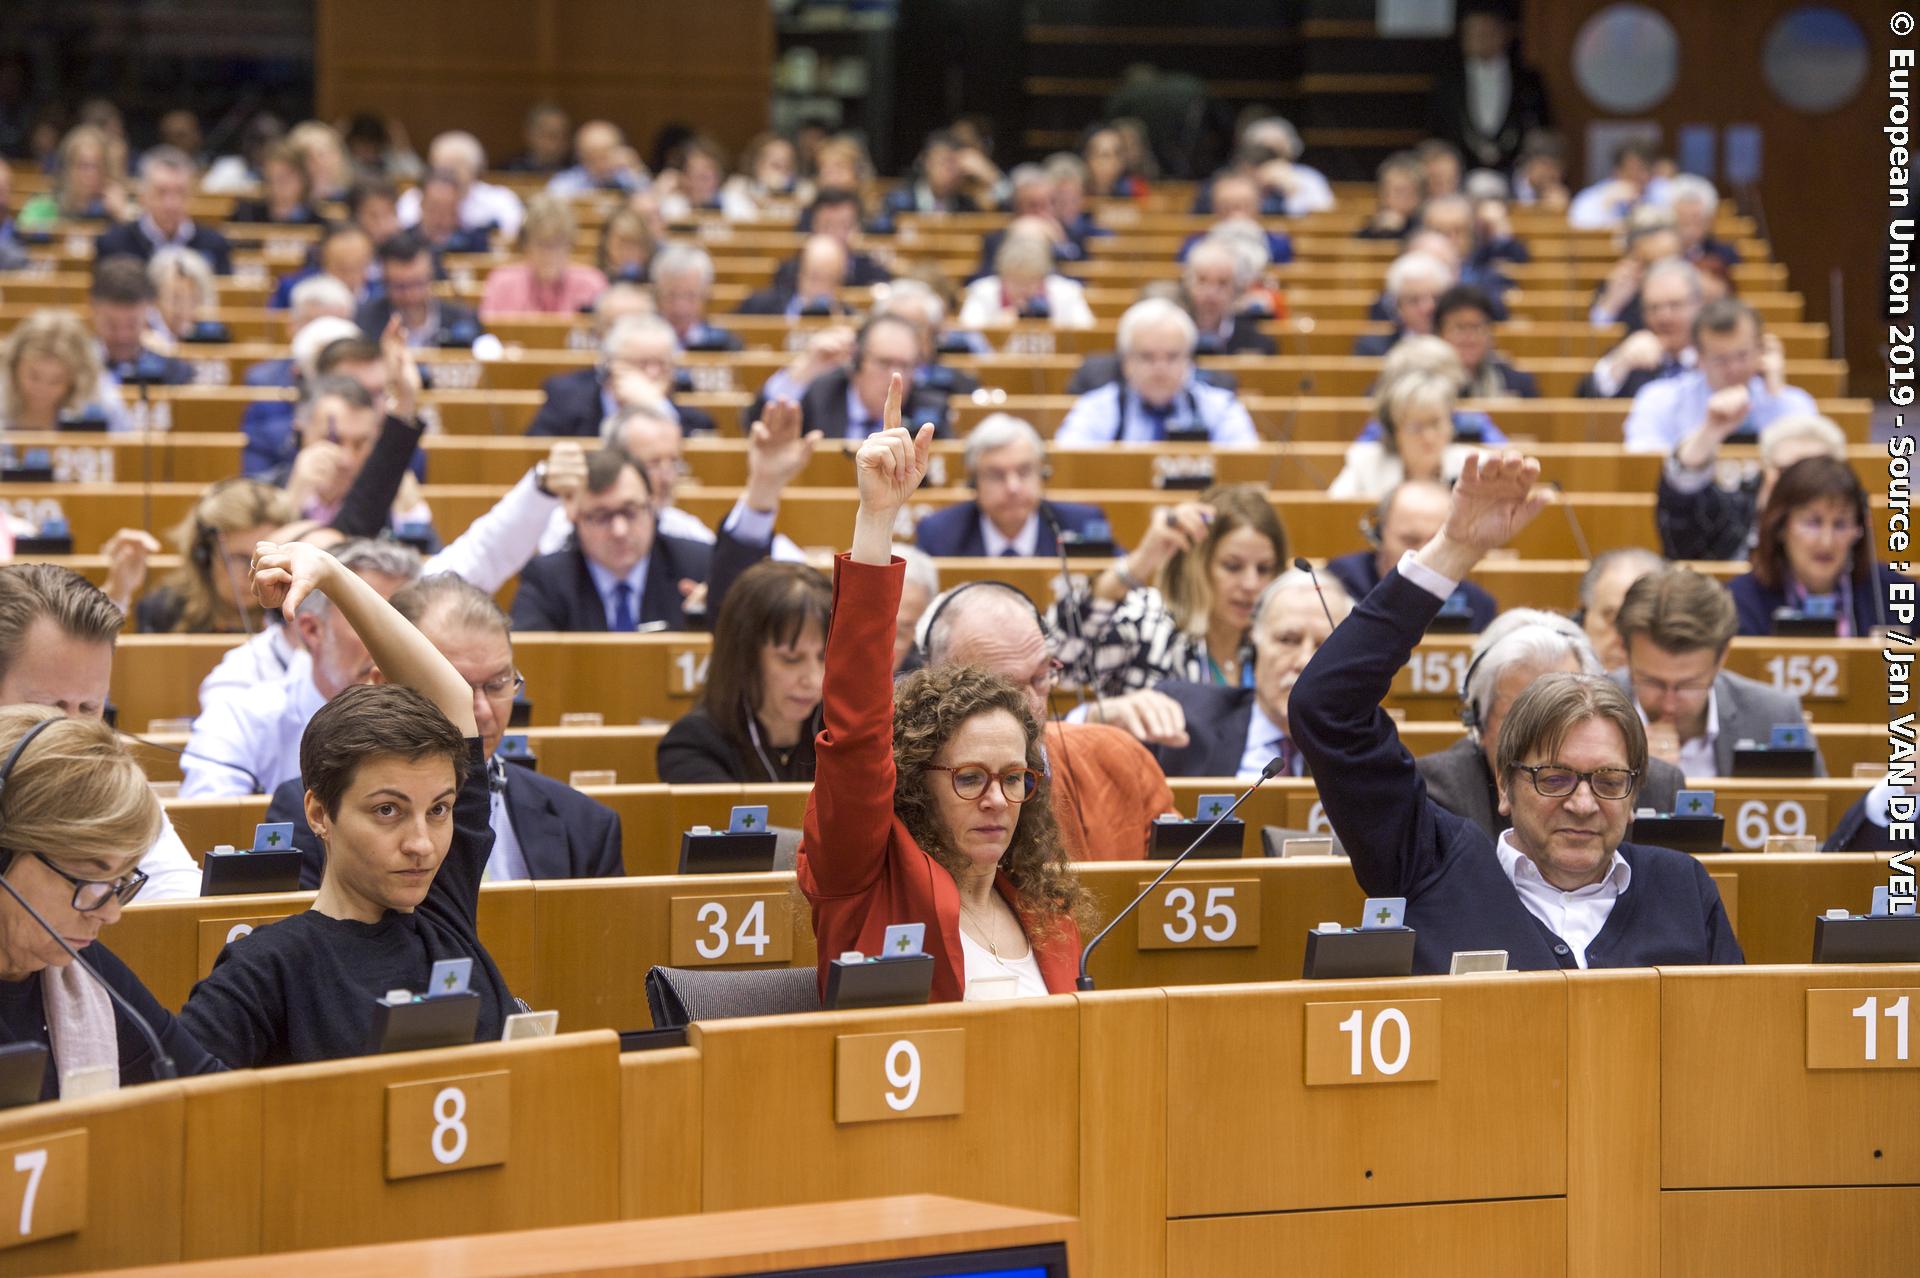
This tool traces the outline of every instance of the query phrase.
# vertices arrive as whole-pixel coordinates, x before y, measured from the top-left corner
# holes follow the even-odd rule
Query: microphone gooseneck
[[[1293,565],[1296,569],[1305,572],[1310,578],[1331,630],[1338,627],[1333,617],[1314,568],[1304,556],[1295,557]]]
[[[259,776],[242,765],[198,753],[149,739],[123,729],[118,729],[119,735],[142,745],[176,754],[182,758],[194,759],[233,770],[246,777],[253,785],[251,793],[266,793]]]
[[[1164,870],[1083,947],[1075,987],[1082,992],[1097,988],[1088,971],[1091,954],[1117,925],[1134,912],[1169,875],[1223,822],[1235,813],[1244,801],[1282,769],[1284,761],[1283,756],[1276,754],[1264,767],[1259,778],[1242,792],[1227,809],[1218,816],[1183,850],[1169,862]]]

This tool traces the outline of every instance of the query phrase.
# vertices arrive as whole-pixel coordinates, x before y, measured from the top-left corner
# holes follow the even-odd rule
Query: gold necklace
[[[985,943],[992,957],[998,960],[1000,955],[992,930],[982,925],[978,917],[968,905],[964,898],[960,898],[960,904],[963,914],[974,921],[985,939]]]

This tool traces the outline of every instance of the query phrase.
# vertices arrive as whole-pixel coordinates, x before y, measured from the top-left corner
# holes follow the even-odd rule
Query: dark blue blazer
[[[1773,633],[1772,615],[1775,609],[1790,605],[1785,589],[1765,587],[1751,571],[1732,579],[1727,585],[1737,608],[1738,634],[1748,636],[1767,636]],[[1852,583],[1851,616],[1854,636],[1867,636],[1875,626],[1891,626],[1887,602],[1892,584],[1910,582],[1885,564],[1874,562],[1873,583],[1865,586],[1857,580]]]
[[[987,554],[980,525],[981,513],[977,502],[967,501],[936,511],[916,524],[915,541],[920,550],[937,557],[979,557]],[[1095,525],[1108,522],[1105,513],[1098,507],[1088,504],[1046,501],[1041,504],[1068,533],[1088,534]],[[1039,528],[1035,554],[1046,557],[1058,556],[1060,547],[1044,515]]]
[[[616,812],[557,780],[515,765],[509,765],[506,806],[532,879],[556,879],[624,876],[620,819]],[[302,854],[300,884],[303,889],[318,888],[324,868],[325,851],[313,834],[304,815],[304,783],[298,778],[282,783],[272,794],[265,821],[293,823],[293,844]]]
[[[245,438],[241,462],[241,474],[253,477],[261,476],[290,461],[298,450],[294,421],[295,407],[292,402],[279,400],[255,400],[247,405],[241,420],[241,429]],[[292,360],[274,359],[252,365],[243,374],[243,383],[250,387],[293,388],[297,383]]]
[[[595,369],[588,368],[549,377],[542,385],[546,398],[526,432],[528,436],[562,436],[597,437],[605,415],[599,378]],[[713,433],[715,428],[713,418],[702,409],[674,404],[686,435]]]
[[[1327,574],[1339,581],[1356,602],[1371,593],[1380,583],[1374,551],[1368,550],[1356,552],[1330,560],[1326,566]],[[1485,629],[1499,612],[1498,602],[1485,589],[1470,581],[1462,581],[1457,591],[1469,604],[1472,632],[1477,633]]]
[[[1571,948],[1527,910],[1500,863],[1491,836],[1482,828],[1441,808],[1429,798],[1424,781],[1381,704],[1441,602],[1394,571],[1340,624],[1309,662],[1289,696],[1289,727],[1317,778],[1324,811],[1348,852],[1358,885],[1370,896],[1407,898],[1406,924],[1416,929],[1415,972],[1445,973],[1455,950],[1505,948],[1514,970],[1575,968]],[[1630,866],[1631,880],[1586,952],[1593,968],[1742,963],[1743,957],[1712,879],[1698,860],[1675,850],[1622,843],[1617,850]]]
[[[606,632],[608,628],[604,602],[595,587],[584,554],[575,546],[535,558],[522,569],[511,610],[514,631]],[[677,583],[683,578],[706,582],[713,548],[698,542],[656,534],[636,618],[639,623],[663,621],[670,630],[690,630]]]
[[[1186,747],[1152,746],[1152,751],[1167,777],[1233,777],[1238,771],[1245,747],[1254,701],[1253,688],[1202,684],[1181,680],[1165,680],[1154,688],[1178,702],[1185,713],[1189,743]]]
[[[118,255],[131,255],[143,261],[149,261],[160,246],[148,238],[137,221],[117,224],[103,233],[96,242],[96,260]],[[224,236],[207,226],[196,223],[193,234],[185,246],[204,256],[215,274],[224,276],[232,273],[231,246]]]

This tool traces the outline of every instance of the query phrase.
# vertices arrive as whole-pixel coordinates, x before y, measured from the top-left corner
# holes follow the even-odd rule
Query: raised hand
[[[391,316],[381,336],[381,350],[385,373],[385,386],[387,398],[387,413],[409,423],[415,419],[418,394],[422,384],[419,370],[407,342],[406,332],[396,312]]]
[[[139,592],[147,577],[149,556],[161,552],[161,544],[145,530],[122,528],[105,543],[101,553],[109,561],[105,592],[109,598],[125,612],[129,609],[134,595]]]
[[[1551,492],[1539,486],[1540,462],[1513,452],[1473,454],[1466,459],[1452,493],[1451,506],[1440,537],[1476,552],[1476,557],[1506,544],[1550,501]]]
[[[860,564],[883,565],[891,562],[891,542],[895,517],[925,476],[929,465],[933,428],[930,422],[912,434],[900,424],[903,383],[899,374],[892,375],[882,419],[886,428],[872,435],[860,446],[855,458],[860,503],[855,522],[851,558]]]
[[[564,500],[574,495],[585,483],[588,469],[584,451],[578,442],[567,440],[553,444],[546,461],[545,488],[550,495]]]
[[[775,400],[768,403],[763,417],[750,426],[747,456],[748,478],[746,495],[749,507],[756,510],[771,510],[783,489],[803,472],[823,436],[819,430],[803,433],[801,408],[791,400]]]
[[[324,591],[333,574],[341,570],[338,561],[330,554],[306,543],[276,543],[263,541],[257,544],[251,564],[251,578],[254,595],[263,609],[280,608],[287,621],[291,623],[302,601],[316,589]]]
[[[1709,398],[1707,405],[1707,425],[1710,431],[1723,441],[1746,421],[1751,409],[1751,396],[1746,385],[1733,385],[1715,391]]]

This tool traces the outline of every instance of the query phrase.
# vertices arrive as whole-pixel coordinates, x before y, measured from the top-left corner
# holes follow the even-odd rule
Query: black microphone
[[[1075,987],[1082,992],[1096,989],[1093,979],[1088,972],[1088,964],[1093,951],[1119,923],[1135,911],[1150,894],[1225,820],[1232,815],[1249,796],[1282,770],[1285,756],[1276,754],[1264,767],[1259,778],[1238,796],[1228,808],[1218,816],[1183,850],[1169,862],[1164,870],[1083,947]]]
[[[183,758],[191,758],[231,769],[247,777],[254,787],[250,793],[266,793],[258,775],[241,765],[152,740],[124,730],[118,730],[120,736],[150,747],[173,753]]]
[[[1330,630],[1337,628],[1337,624],[1333,618],[1315,571],[1310,562],[1304,556],[1295,558],[1293,565],[1297,570],[1305,572],[1310,578],[1329,624]]]
[[[109,983],[81,958],[80,954],[31,906],[4,876],[0,873],[0,885],[59,946],[81,968],[103,989],[128,1020],[133,1023],[148,1043],[153,1059],[152,1074],[155,1081],[177,1078],[177,1069],[171,1057],[167,1055],[156,1033],[144,1017]]]
[[[1564,512],[1577,549],[1582,559],[1591,562],[1592,557],[1589,544],[1573,510],[1571,499],[1564,486],[1555,481],[1547,481],[1549,486],[1555,490],[1561,498],[1560,505]]]

